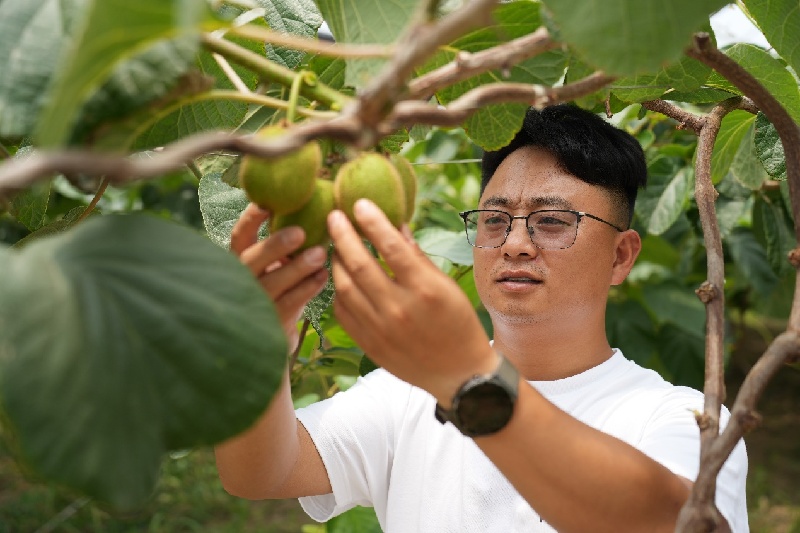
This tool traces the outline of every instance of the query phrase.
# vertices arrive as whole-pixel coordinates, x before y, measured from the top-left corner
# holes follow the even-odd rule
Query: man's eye
[[[507,224],[506,220],[500,216],[492,216],[485,219],[482,224],[488,228],[496,229],[495,228],[505,227]]]
[[[568,226],[569,222],[556,217],[548,216],[547,217],[543,217],[535,221],[535,226]]]

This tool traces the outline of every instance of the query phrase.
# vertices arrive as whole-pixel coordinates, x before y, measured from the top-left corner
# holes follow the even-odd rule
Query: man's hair
[[[522,127],[510,144],[499,150],[485,152],[482,159],[482,173],[481,194],[504,159],[515,150],[527,146],[543,149],[556,159],[561,169],[585,182],[608,190],[619,212],[619,220],[630,226],[638,188],[646,186],[647,168],[644,152],[637,140],[626,132],[613,126],[595,114],[572,105],[562,104],[540,110],[528,108]]]

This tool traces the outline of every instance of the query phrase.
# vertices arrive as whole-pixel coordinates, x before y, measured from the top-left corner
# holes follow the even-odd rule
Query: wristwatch
[[[469,437],[487,436],[497,432],[507,425],[512,416],[518,393],[519,374],[515,367],[499,352],[500,364],[494,374],[473,376],[459,388],[452,401],[452,406],[449,410],[445,409],[437,402],[435,413],[436,419],[443,424],[449,421],[462,433]]]

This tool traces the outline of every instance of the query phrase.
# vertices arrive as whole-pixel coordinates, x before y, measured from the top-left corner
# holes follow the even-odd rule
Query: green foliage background
[[[239,155],[210,152],[178,172],[116,188],[89,177],[54,175],[4,200],[0,228],[0,433],[19,461],[36,474],[124,510],[134,510],[150,497],[164,453],[212,444],[242,430],[264,409],[276,388],[287,349],[270,300],[227,250],[232,226],[247,202],[235,179]],[[254,16],[238,4],[186,0],[125,2],[105,0],[3,0],[0,4],[0,151],[11,162],[51,148],[81,148],[142,158],[157,157],[158,148],[207,130],[250,132],[285,117],[285,111],[265,105],[261,95],[288,100],[287,80],[302,70],[316,73],[319,91],[304,91],[298,105],[334,111],[369,84],[388,61],[322,57],[232,36],[227,39],[241,50],[228,57],[241,82],[253,93],[238,92],[202,38],[211,31],[229,30],[247,16],[251,25],[313,38],[325,19],[340,43],[393,43],[416,14],[416,0],[376,3],[365,0],[257,0],[262,12]],[[639,104],[660,97],[702,115],[716,103],[741,94],[729,81],[683,53],[694,31],[708,29],[708,16],[727,2],[719,0],[681,0],[655,5],[640,1],[518,0],[497,5],[491,25],[469,31],[436,53],[416,71],[417,77],[453,61],[459,54],[479,52],[545,27],[565,45],[502,70],[484,73],[437,91],[434,98],[444,106],[483,84],[504,82],[552,85],[579,80],[599,68],[618,77],[610,86],[575,102],[598,112],[613,111],[612,122],[636,135],[646,152],[650,177],[637,205],[633,225],[644,237],[643,254],[626,282],[612,291],[608,314],[608,337],[629,357],[680,384],[703,388],[705,310],[693,292],[706,279],[705,251],[694,192],[697,137]],[[734,111],[724,118],[712,160],[717,212],[725,252],[728,350],[746,322],[788,317],[795,275],[785,256],[796,244],[782,144],[765,115]],[[471,272],[471,256],[457,213],[478,204],[480,150],[503,147],[520,127],[524,104],[500,103],[484,107],[455,129],[418,125],[383,140],[381,148],[400,152],[415,164],[420,184],[412,230],[422,249],[465,290],[488,329],[492,328],[477,296]],[[800,120],[800,13],[794,0],[749,0],[741,3],[772,44],[770,52],[749,44],[734,44],[723,51],[759,79],[796,121]],[[337,323],[329,308],[334,288],[328,287],[305,311],[310,324],[291,370],[296,405],[318,401],[350,386],[364,368],[363,353]],[[350,530],[349,520],[374,525],[358,511],[329,525],[329,531]],[[443,2],[438,16],[445,16],[458,2]],[[327,154],[346,154],[346,149],[327,143]]]

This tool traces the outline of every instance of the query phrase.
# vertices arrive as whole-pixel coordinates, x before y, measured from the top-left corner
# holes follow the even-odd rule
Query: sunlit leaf
[[[438,228],[426,228],[415,233],[415,240],[422,251],[428,255],[447,259],[451,262],[460,265],[468,266],[473,264],[472,248],[467,241],[464,232],[454,232]]]
[[[720,182],[728,172],[747,135],[755,121],[755,116],[745,111],[737,110],[726,115],[723,120],[714,146],[711,164],[712,182],[716,184]]]
[[[763,113],[759,113],[756,118],[755,125],[754,141],[756,150],[756,155],[766,171],[773,179],[782,180],[786,180],[787,176],[786,161],[784,147],[775,127],[769,121]]]
[[[769,176],[757,156],[757,152],[755,142],[755,124],[749,128],[745,134],[741,144],[730,166],[730,172],[738,182],[753,190],[758,190]]]
[[[747,10],[755,20],[767,40],[779,55],[786,60],[796,73],[800,73],[800,4],[795,0],[746,0],[745,4]]]
[[[323,20],[313,0],[257,0],[257,3],[265,9],[266,13],[264,18],[272,30],[283,33],[288,33],[308,38],[314,38]],[[304,52],[266,44],[266,54],[268,58],[290,69],[296,68],[305,56]]]
[[[544,3],[558,26],[563,41],[576,48],[588,63],[612,75],[633,75],[655,71],[678,60],[684,49],[690,45],[692,34],[706,25],[711,14],[726,4],[728,0],[675,0],[668,2],[659,2],[636,0],[606,0],[602,2],[587,2],[583,0],[546,0]]]
[[[36,128],[37,138],[40,143],[47,146],[58,145],[65,141],[85,99],[108,79],[117,64],[162,39],[194,35],[199,46],[199,33],[204,23],[208,25],[212,17],[208,5],[204,0],[141,0],[133,3],[120,0],[95,0],[90,2],[86,10],[86,19],[77,32],[73,45],[68,49]]]

